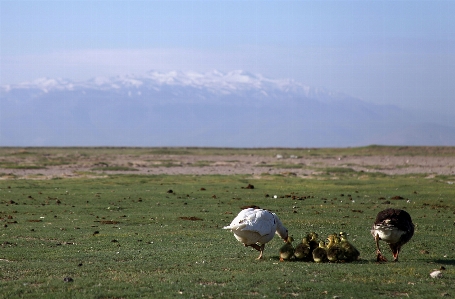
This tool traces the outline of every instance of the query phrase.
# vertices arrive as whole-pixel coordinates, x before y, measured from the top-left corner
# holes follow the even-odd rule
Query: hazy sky
[[[41,77],[59,77],[77,80],[128,73],[140,74],[152,69],[163,71],[175,70],[204,72],[213,70],[228,71],[240,69],[274,78],[292,78],[305,84],[337,90],[370,102],[443,111],[455,111],[455,1],[388,1],[384,0],[332,1],[247,1],[168,1],[93,1],[42,1],[0,0],[0,85],[28,81]]]

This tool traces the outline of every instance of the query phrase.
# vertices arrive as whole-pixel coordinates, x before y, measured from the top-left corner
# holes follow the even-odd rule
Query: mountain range
[[[34,81],[0,86],[0,146],[202,146],[225,147],[337,147],[360,146],[373,144],[388,145],[455,145],[455,122],[443,121],[452,118],[416,111],[408,110],[391,105],[378,105],[329,89],[311,87],[290,79],[273,79],[243,71],[198,73],[194,72],[165,72],[151,71],[144,74],[94,78],[90,80],[77,82],[65,79],[40,78]]]

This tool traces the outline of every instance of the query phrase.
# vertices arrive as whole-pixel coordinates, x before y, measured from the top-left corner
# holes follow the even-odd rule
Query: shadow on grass
[[[338,262],[324,262],[324,264],[368,264],[375,263],[375,261],[366,259],[360,259],[360,260],[349,262],[342,262],[344,261]],[[295,263],[293,262],[299,263],[303,263],[318,264],[313,261],[309,261],[299,260],[294,258],[290,260],[283,261],[283,263]],[[280,261],[280,257],[278,256],[272,256],[271,255],[270,260],[276,261]]]
[[[455,265],[455,260],[453,259],[438,259],[436,260],[432,260],[433,263],[448,265]]]

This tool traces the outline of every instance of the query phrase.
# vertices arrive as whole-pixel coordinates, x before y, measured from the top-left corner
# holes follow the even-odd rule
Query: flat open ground
[[[370,146],[360,148],[312,149],[145,148],[0,148],[0,298],[246,298],[434,298],[455,296],[455,249],[452,242],[455,232],[455,147],[392,147]],[[294,246],[307,234],[314,230],[322,241],[331,233],[345,231],[360,253],[360,260],[348,263],[280,262],[278,252],[283,243],[277,236],[267,244],[263,260],[256,260],[257,252],[240,244],[229,231],[224,230],[244,205],[256,205],[276,212],[295,240]],[[410,213],[416,228],[413,238],[404,246],[398,263],[376,263],[375,246],[370,230],[378,212],[388,207],[404,209]],[[383,242],[381,248],[386,257],[391,259],[391,252]],[[442,277],[433,279],[429,274],[440,269]]]
[[[375,172],[391,175],[418,174],[439,175],[455,175],[455,147],[383,147],[373,146],[372,147],[345,149],[287,149],[283,148],[265,149],[184,148],[4,148],[0,149],[0,178],[28,178],[41,179],[61,177],[75,177],[91,175],[98,176],[102,174],[140,174],[193,175],[274,174],[284,174],[302,177],[310,177],[327,171],[334,167],[361,172]]]

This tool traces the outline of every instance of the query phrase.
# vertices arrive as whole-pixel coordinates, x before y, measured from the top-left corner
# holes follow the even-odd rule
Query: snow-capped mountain
[[[0,146],[50,145],[63,146],[77,145],[148,146],[211,146],[256,147],[275,146],[286,147],[329,146],[347,146],[366,145],[374,143],[389,144],[388,140],[396,144],[455,145],[455,129],[435,123],[427,126],[421,124],[425,119],[396,107],[375,105],[338,92],[308,86],[290,79],[273,79],[243,71],[198,73],[194,72],[163,72],[151,71],[142,75],[126,75],[107,78],[100,77],[80,82],[63,79],[43,78],[28,82],[0,87]],[[410,133],[414,127],[419,129],[415,134]],[[407,136],[400,136],[401,131]]]
[[[224,73],[215,70],[204,74],[193,72],[181,72],[175,71],[164,73],[163,72],[151,71],[143,75],[138,76],[134,75],[127,75],[108,78],[104,77],[97,77],[88,81],[80,82],[73,82],[69,80],[58,78],[60,79],[41,78],[33,81],[14,85],[0,86],[3,95],[11,92],[28,91],[36,94],[60,91],[69,91],[73,92],[90,90],[93,91],[108,91],[131,96],[141,96],[145,94],[160,92],[164,92],[172,88],[177,93],[180,89],[199,91],[209,94],[218,95],[241,95],[241,93],[254,93],[266,98],[277,93],[288,96],[303,96],[307,97],[324,95],[325,96],[332,96],[327,90],[312,88],[289,79],[268,79],[259,74],[254,74],[239,70],[226,73]]]

